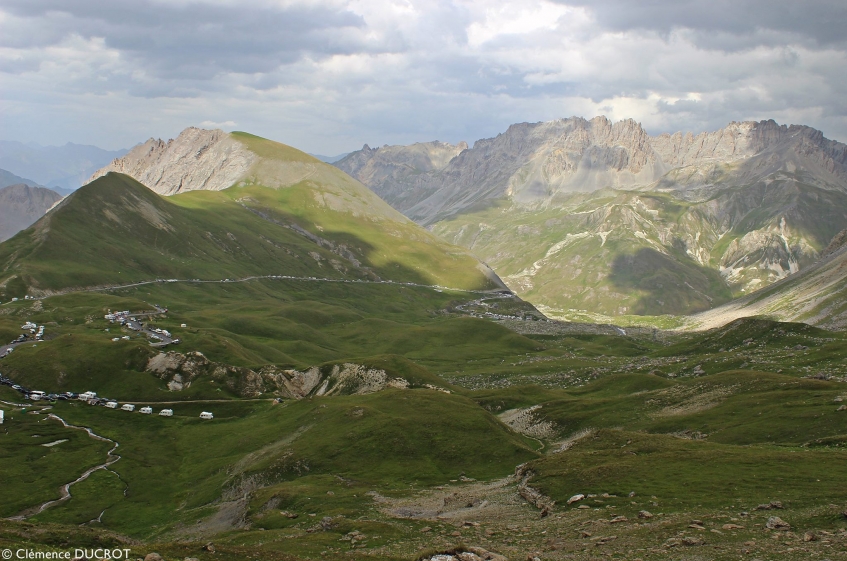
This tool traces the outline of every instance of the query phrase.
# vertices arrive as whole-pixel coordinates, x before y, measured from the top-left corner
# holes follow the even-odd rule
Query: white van
[[[116,401],[107,401],[105,405],[106,408],[116,409],[118,404]]]
[[[162,416],[170,417],[173,416],[173,410],[171,409],[164,409],[160,411],[159,415]]]
[[[34,401],[43,399],[46,394],[42,391],[31,391],[28,395],[29,399]]]
[[[96,397],[96,392],[87,391],[78,395],[78,399],[82,401],[87,401],[91,399]]]
[[[152,407],[148,406],[147,406],[140,408],[139,412],[143,414],[152,414],[153,410]]]
[[[125,411],[130,411],[130,412],[134,411],[135,407],[135,405],[133,404],[125,404],[120,408]]]
[[[208,420],[213,419],[213,414],[210,412],[201,412],[200,417],[201,419],[205,419]]]

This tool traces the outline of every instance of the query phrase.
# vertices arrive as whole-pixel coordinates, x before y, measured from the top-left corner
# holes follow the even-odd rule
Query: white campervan
[[[173,416],[173,410],[171,409],[164,409],[160,411],[159,415],[162,416],[170,417]]]
[[[116,401],[107,401],[105,405],[106,408],[116,409],[118,404]]]
[[[87,401],[91,399],[96,397],[96,392],[87,391],[82,393],[78,395],[78,399],[81,401]]]
[[[130,412],[134,411],[135,407],[135,405],[133,404],[125,404],[120,408],[125,411],[130,411]]]
[[[152,407],[148,406],[147,406],[140,408],[139,412],[143,414],[152,414],[153,410]]]
[[[201,412],[200,417],[201,419],[205,419],[208,420],[213,419],[213,414],[210,412]]]

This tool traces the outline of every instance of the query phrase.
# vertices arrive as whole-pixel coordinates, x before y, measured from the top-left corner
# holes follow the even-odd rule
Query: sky
[[[773,119],[782,124],[805,124],[821,129],[827,137],[847,143],[847,2],[839,0],[397,0],[0,0],[0,139],[54,145],[75,142],[111,149],[128,148],[151,137],[172,138],[187,126],[244,130],[318,154],[333,155],[370,146],[439,140],[456,143],[494,136],[513,123],[604,115],[615,121],[633,117],[650,133],[717,130],[731,121]]]

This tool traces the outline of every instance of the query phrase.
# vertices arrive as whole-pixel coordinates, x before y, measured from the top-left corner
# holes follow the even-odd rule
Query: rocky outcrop
[[[13,236],[18,232],[32,225],[57,203],[62,200],[62,196],[50,189],[30,186],[26,184],[16,184],[0,188],[0,242]]]
[[[821,257],[826,257],[834,253],[842,248],[842,247],[847,246],[847,229],[844,229],[834,236],[833,238],[827,246],[821,253]]]
[[[229,134],[220,130],[205,130],[192,127],[184,130],[175,140],[152,139],[134,148],[126,155],[113,161],[107,166],[99,170],[90,178],[89,182],[110,172],[118,172],[131,176],[160,195],[170,195],[193,190],[222,190],[230,187],[244,176],[259,158]]]
[[[257,372],[251,369],[218,363],[209,360],[201,353],[196,351],[185,354],[173,352],[161,353],[150,358],[147,364],[146,370],[153,373],[165,381],[169,390],[174,391],[180,391],[189,387],[198,377],[203,376],[223,385],[233,392],[241,397],[256,397],[274,388],[276,380],[273,371],[265,372],[264,369]]]
[[[547,439],[556,436],[557,432],[555,424],[553,422],[543,419],[538,412],[543,407],[540,405],[535,405],[530,407],[521,409],[511,409],[499,414],[498,418],[513,430],[523,435],[538,439]]]
[[[320,367],[315,366],[303,371],[284,369],[269,365],[256,370],[223,364],[210,361],[200,352],[179,353],[169,352],[155,355],[149,359],[146,369],[165,381],[169,390],[180,391],[187,388],[201,375],[224,385],[231,391],[242,397],[255,397],[267,393],[290,399],[301,399],[311,395],[318,396],[343,395],[360,395],[378,392],[389,388],[406,389],[412,386],[403,378],[390,376],[386,371],[352,363],[346,363]],[[446,390],[433,386],[420,386],[438,390]]]

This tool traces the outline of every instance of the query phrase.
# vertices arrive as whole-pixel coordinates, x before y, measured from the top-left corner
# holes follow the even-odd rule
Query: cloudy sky
[[[772,118],[781,123],[804,123],[820,129],[829,137],[847,142],[847,2],[839,0],[367,0],[0,0],[0,139],[50,144],[87,143],[111,149],[129,147],[152,136],[170,138],[189,125],[249,131],[316,153],[331,155],[360,148],[365,141],[373,146],[439,139],[452,142],[495,136],[511,123],[603,114],[615,120],[632,117],[650,132],[714,130],[733,120]]]

